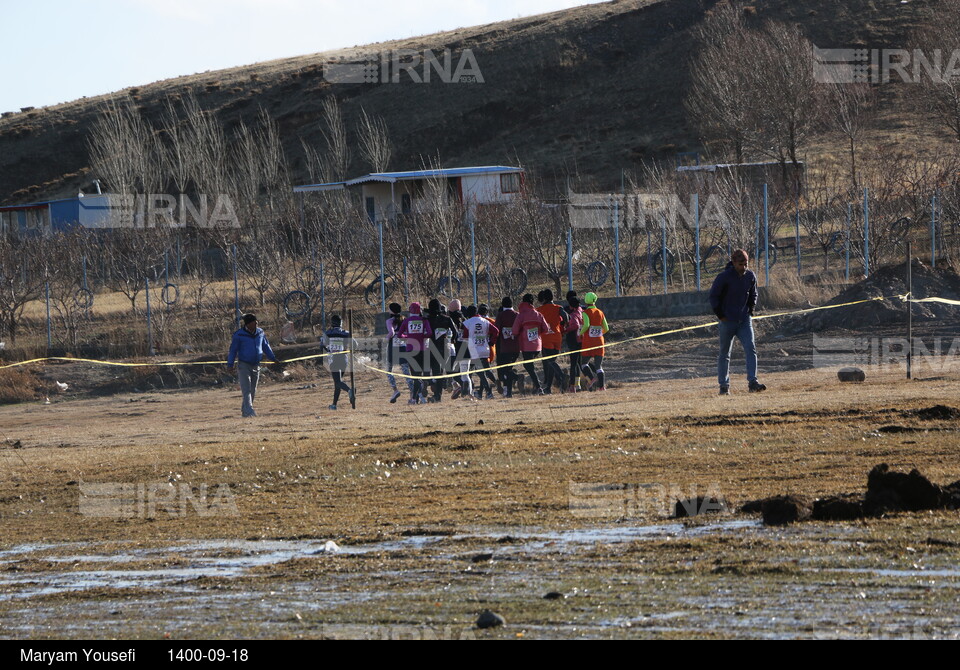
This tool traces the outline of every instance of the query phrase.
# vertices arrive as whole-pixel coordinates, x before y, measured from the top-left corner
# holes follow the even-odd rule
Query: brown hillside
[[[206,108],[216,110],[228,129],[255,116],[261,106],[279,120],[295,182],[308,180],[300,140],[320,146],[322,133],[321,106],[325,96],[336,95],[341,101],[352,133],[361,107],[386,119],[395,147],[392,169],[418,168],[431,155],[448,165],[524,163],[548,180],[561,183],[574,172],[601,187],[619,183],[621,169],[635,170],[642,162],[700,148],[696,132],[683,108],[691,46],[690,30],[718,0],[617,0],[607,3],[405,40],[275,61],[148,84],[117,93],[132,100],[157,125],[166,99],[191,89]],[[8,116],[0,121],[0,203],[11,204],[70,194],[89,180],[86,133],[105,98],[92,98]],[[903,47],[930,2],[922,0],[901,4],[900,0],[773,0],[757,3],[750,13],[758,20],[769,18],[800,22],[813,42],[821,46]],[[360,54],[399,48],[419,50],[472,50],[486,83],[374,84],[331,84],[323,78],[324,63],[358,59]],[[887,128],[930,135],[929,127],[919,128],[898,109],[896,119],[883,121]],[[368,168],[355,159],[351,172],[362,173]]]

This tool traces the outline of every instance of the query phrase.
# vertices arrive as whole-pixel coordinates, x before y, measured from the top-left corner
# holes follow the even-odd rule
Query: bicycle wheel
[[[607,266],[604,262],[598,260],[588,265],[585,272],[588,284],[593,288],[599,288],[605,284],[609,276],[609,270]]]

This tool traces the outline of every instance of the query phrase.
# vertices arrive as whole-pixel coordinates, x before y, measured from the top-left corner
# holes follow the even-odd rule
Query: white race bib
[[[338,340],[331,340],[327,348],[330,353],[340,353],[344,351],[345,347],[342,340],[336,339]]]
[[[504,338],[505,339],[513,339],[513,334],[512,327],[506,327],[502,330]]]
[[[473,339],[473,343],[475,347],[485,347],[487,344],[487,336],[475,336]]]
[[[591,338],[598,339],[602,337],[602,327],[598,326],[591,326],[588,332],[588,336]]]
[[[412,334],[421,334],[424,332],[423,323],[422,321],[413,321],[408,324],[408,332]]]
[[[436,330],[434,334],[436,339],[439,339],[446,336],[449,332],[448,329],[442,328],[440,328]]]
[[[393,346],[396,348],[405,348],[406,343],[405,339],[397,337],[398,338],[394,338],[393,342]]]
[[[538,327],[534,327],[527,330],[527,336],[528,342],[536,342],[539,338],[539,331]]]

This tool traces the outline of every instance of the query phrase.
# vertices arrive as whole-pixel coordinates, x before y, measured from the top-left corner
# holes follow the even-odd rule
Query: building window
[[[521,181],[519,173],[512,173],[510,174],[503,174],[500,176],[501,186],[501,192],[506,194],[509,193],[518,193],[520,190]]]
[[[411,195],[408,193],[402,193],[401,196],[401,214],[405,216],[409,216],[412,212],[412,208]]]
[[[375,198],[371,197],[366,197],[366,209],[369,220],[374,223],[376,222],[376,203]]]

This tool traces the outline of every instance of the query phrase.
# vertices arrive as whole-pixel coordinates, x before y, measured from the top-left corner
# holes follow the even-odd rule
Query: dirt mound
[[[785,336],[836,329],[850,329],[853,323],[856,330],[865,330],[873,327],[906,322],[906,303],[896,297],[908,294],[905,265],[885,266],[866,279],[848,288],[826,304],[839,305],[878,298],[886,299],[789,318],[778,333]],[[913,264],[913,294],[915,298],[940,297],[960,301],[960,275],[951,268],[932,269],[916,259]],[[914,320],[920,322],[941,319],[954,319],[958,316],[957,307],[936,303],[913,305]]]
[[[911,414],[924,421],[944,421],[960,419],[960,410],[952,407],[941,405],[937,405],[932,407],[912,411]]]
[[[784,495],[748,503],[741,508],[742,513],[762,513],[765,525],[784,525],[809,519],[824,521],[854,520],[869,517],[876,517],[895,512],[955,509],[960,508],[960,481],[944,487],[934,484],[914,468],[909,474],[891,470],[886,463],[873,468],[868,476],[866,494],[844,494],[831,496],[811,501],[804,496]]]

